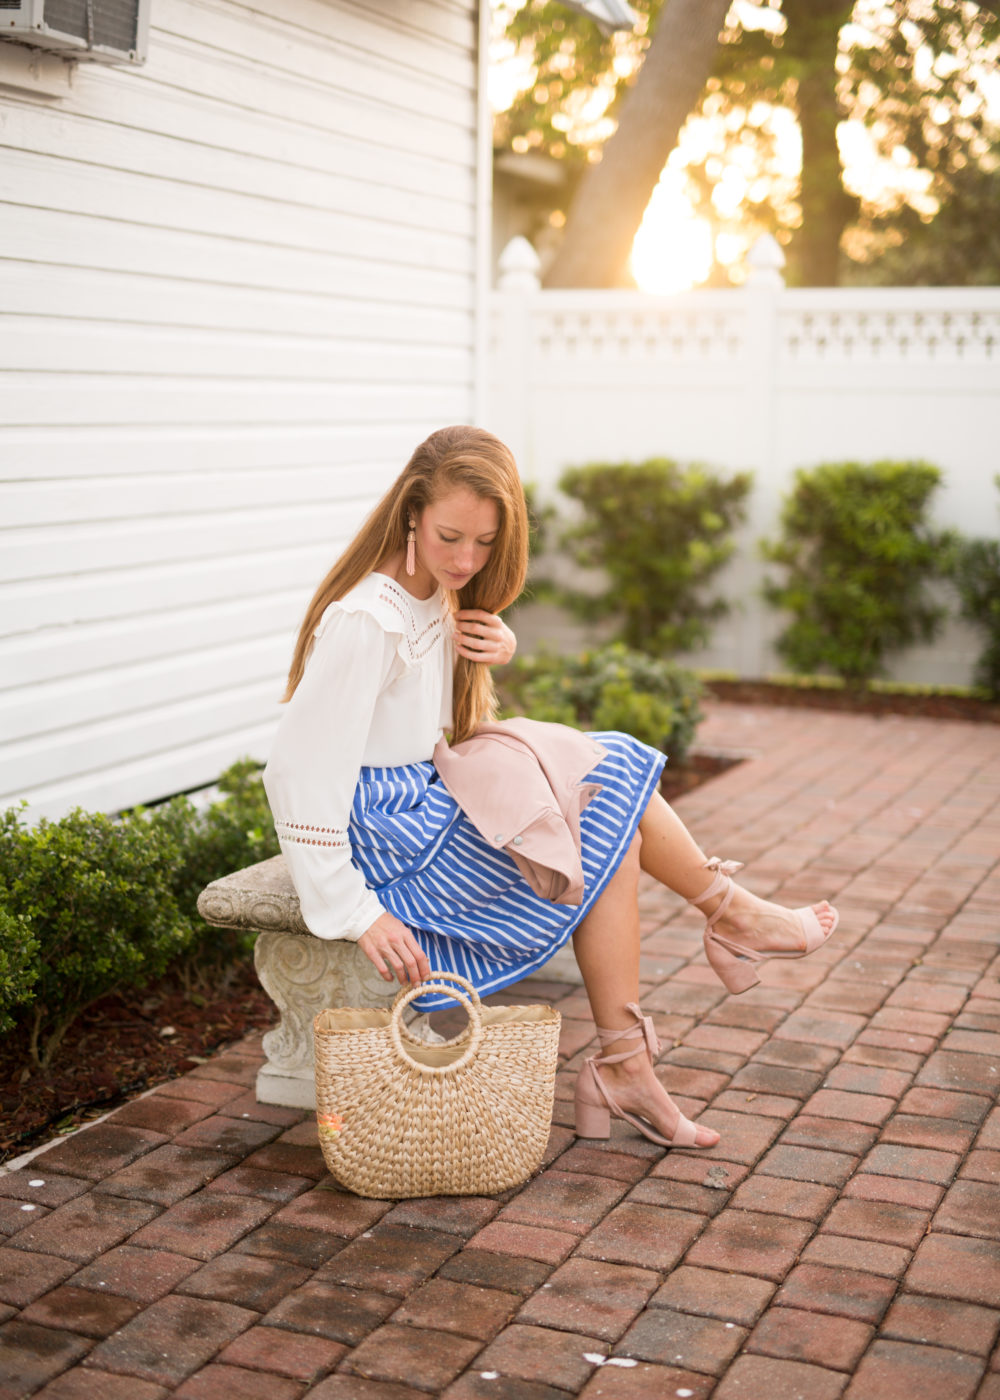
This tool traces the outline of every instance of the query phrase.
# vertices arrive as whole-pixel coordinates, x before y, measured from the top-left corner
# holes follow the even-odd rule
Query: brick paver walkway
[[[565,1055],[546,1170],[523,1189],[495,1198],[372,1203],[338,1191],[325,1175],[312,1124],[301,1113],[258,1106],[251,1092],[260,1051],[250,1040],[0,1177],[0,1397],[88,1400],[257,1400],[494,1400],[660,1400],[673,1396],[720,1400],[1000,1400],[1000,1110],[995,1106],[1000,1065],[1000,727],[715,705],[700,742],[756,755],[678,804],[710,853],[746,860],[751,887],[797,903],[829,893],[842,910],[836,943],[807,961],[767,965],[764,986],[730,999],[700,956],[699,918],[670,895],[644,888],[644,1001],[663,1037],[662,1080],[683,1105],[724,1134],[713,1152],[661,1151],[618,1123],[610,1144],[577,1141],[569,1129],[574,1073],[594,1033],[581,989],[549,980],[528,985],[531,998],[556,1000],[564,1018]]]

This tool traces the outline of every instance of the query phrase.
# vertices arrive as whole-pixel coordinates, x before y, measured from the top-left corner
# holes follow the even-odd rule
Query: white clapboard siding
[[[474,0],[291,0],[276,8],[254,0],[156,0],[146,66],[135,69],[79,64],[66,96],[56,100],[0,89],[0,805],[27,798],[33,811],[55,815],[75,804],[114,810],[211,782],[226,764],[247,753],[265,759],[299,619],[311,593],[353,531],[429,430],[474,417],[483,182],[478,167],[478,7]]]

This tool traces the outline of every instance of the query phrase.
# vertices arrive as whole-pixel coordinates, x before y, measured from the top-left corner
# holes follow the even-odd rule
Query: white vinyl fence
[[[780,505],[798,467],[839,460],[924,459],[941,467],[945,481],[934,500],[935,522],[972,535],[998,535],[1000,494],[992,481],[1000,466],[1000,288],[787,289],[779,273],[780,251],[769,239],[756,247],[745,287],[658,297],[638,292],[540,290],[534,251],[520,238],[505,250],[493,306],[488,426],[512,444],[526,478],[551,499],[563,467],[597,461],[636,461],[656,455],[701,461],[721,470],[753,469],[755,483],[737,557],[718,578],[718,591],[734,601],[733,613],[717,627],[709,648],[683,660],[752,677],[784,669],[771,644],[782,620],[759,597],[763,572],[756,541],[776,534]],[[934,644],[898,654],[892,674],[899,681],[965,685],[981,645],[978,634],[955,620]],[[528,641],[568,644],[581,636],[542,609],[525,619]]]

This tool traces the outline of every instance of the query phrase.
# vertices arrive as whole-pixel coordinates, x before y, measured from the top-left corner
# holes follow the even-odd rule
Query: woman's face
[[[478,496],[468,488],[460,486],[424,508],[416,522],[416,572],[409,586],[416,596],[429,596],[438,585],[456,592],[486,565],[498,533],[500,520],[498,506],[494,500]]]

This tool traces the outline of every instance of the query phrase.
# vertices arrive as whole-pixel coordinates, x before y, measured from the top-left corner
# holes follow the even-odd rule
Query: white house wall
[[[45,98],[0,85],[0,806],[26,797],[36,812],[60,813],[73,804],[113,810],[210,781],[239,755],[265,755],[295,629],[309,594],[366,510],[430,429],[473,418],[477,279],[477,6],[470,0],[288,0],[280,7],[224,0],[153,0],[148,63],[140,70],[79,63],[64,96]]]

